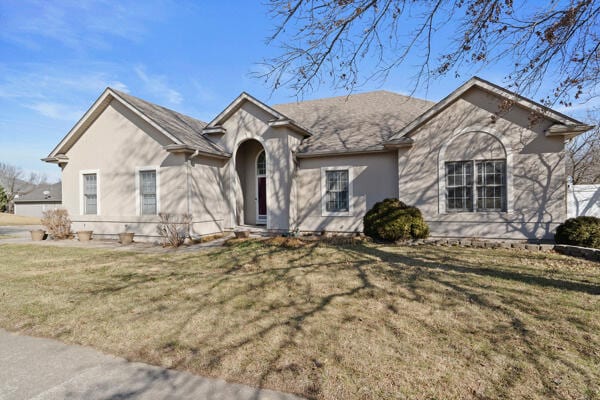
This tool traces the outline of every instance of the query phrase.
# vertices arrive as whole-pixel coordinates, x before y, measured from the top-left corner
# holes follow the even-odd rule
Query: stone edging
[[[584,258],[593,261],[600,261],[600,249],[581,247],[569,245],[559,244],[554,245],[554,250],[562,254],[577,257]]]
[[[514,249],[521,249],[535,252],[540,251],[544,252],[555,251],[562,254],[587,259],[593,261],[600,261],[600,249],[589,248],[560,244],[538,244],[510,241],[501,241],[469,239],[424,239],[405,242],[399,242],[398,244],[413,246],[424,245],[447,246],[455,246],[477,248],[491,248]]]

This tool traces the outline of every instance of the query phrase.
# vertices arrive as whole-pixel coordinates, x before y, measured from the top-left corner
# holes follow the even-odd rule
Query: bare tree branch
[[[262,70],[254,75],[263,79],[275,90],[283,85],[293,89],[299,96],[325,82],[349,92],[373,79],[385,80],[391,71],[404,66],[408,60],[420,60],[416,68],[415,85],[428,84],[430,79],[452,73],[458,76],[461,72],[508,60],[513,67],[506,75],[508,86],[521,94],[534,95],[543,83],[550,82],[555,89],[541,100],[547,105],[558,103],[569,106],[573,100],[594,96],[600,70],[600,0],[551,0],[547,2],[502,0],[378,0],[269,0],[270,11],[278,26],[268,43],[281,47],[279,56],[262,61]],[[447,43],[448,32],[455,39],[441,52],[435,44]]]
[[[14,201],[17,196],[27,194],[34,190],[37,185],[45,183],[46,179],[45,175],[33,173],[26,175],[22,169],[6,163],[0,162],[0,186],[2,186],[6,194],[8,202],[8,213],[14,213]]]

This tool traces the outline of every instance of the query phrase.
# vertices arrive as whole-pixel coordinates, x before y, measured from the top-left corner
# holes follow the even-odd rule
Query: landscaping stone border
[[[396,244],[412,246],[424,245],[447,246],[453,246],[477,248],[492,248],[513,249],[524,250],[532,252],[546,252],[555,251],[562,254],[582,258],[593,261],[600,261],[600,249],[589,248],[559,244],[550,244],[552,243],[541,244],[512,241],[489,240],[471,239],[421,239],[423,240],[401,241]]]
[[[588,260],[600,262],[600,249],[589,248],[569,245],[559,244],[554,245],[554,250],[562,254],[577,257],[584,258]]]

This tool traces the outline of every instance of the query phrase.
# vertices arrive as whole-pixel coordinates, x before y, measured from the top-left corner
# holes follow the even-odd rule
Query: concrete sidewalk
[[[91,348],[64,344],[54,340],[21,336],[0,329],[0,400],[33,399],[37,400],[80,399],[94,400],[107,399],[200,399],[215,400],[219,399],[268,400],[301,400],[297,396],[230,383],[217,379],[206,378],[190,374],[139,363],[129,362],[124,359],[103,354]]]

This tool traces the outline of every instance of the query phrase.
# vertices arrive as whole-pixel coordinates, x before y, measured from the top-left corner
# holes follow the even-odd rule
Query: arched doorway
[[[264,147],[257,140],[251,139],[240,144],[236,153],[236,170],[239,181],[239,187],[241,190],[241,196],[236,196],[237,200],[237,220],[239,224],[254,225],[266,225],[268,212],[267,201],[267,159]]]

